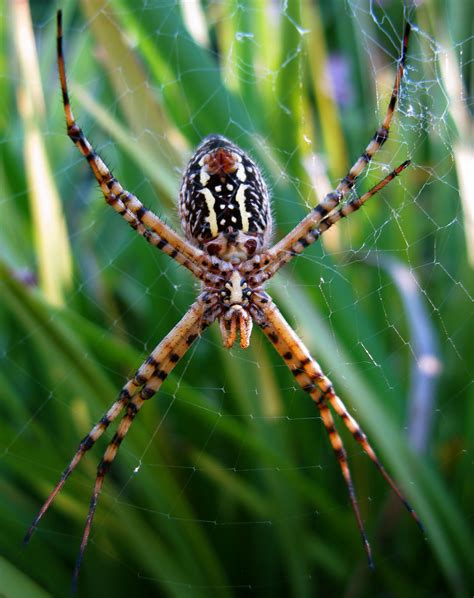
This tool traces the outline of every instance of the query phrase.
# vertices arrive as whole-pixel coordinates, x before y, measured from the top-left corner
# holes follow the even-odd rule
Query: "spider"
[[[76,583],[104,479],[126,434],[141,408],[160,388],[163,382],[202,332],[217,319],[225,348],[230,349],[238,339],[243,350],[249,346],[253,323],[260,328],[283,359],[300,386],[315,403],[340,466],[370,566],[374,567],[371,550],[363,524],[342,439],[337,431],[330,407],[337,414],[422,529],[419,518],[381,463],[363,431],[337,394],[331,382],[264,289],[264,285],[286,264],[302,252],[333,225],[356,210],[403,171],[411,162],[405,161],[362,196],[351,195],[344,203],[362,172],[387,139],[398,96],[406,59],[410,24],[405,25],[401,53],[390,101],[383,121],[364,151],[335,189],[331,192],[279,242],[269,248],[272,224],[269,193],[258,167],[246,153],[222,135],[210,135],[203,140],[191,158],[184,174],[179,197],[179,212],[185,239],[181,237],[121,185],[95,151],[74,118],[70,104],[62,42],[62,14],[57,12],[57,61],[68,135],[87,161],[109,205],[152,245],[189,270],[201,283],[201,291],[189,310],[152,352],[122,388],[116,400],[80,443],[77,451],[31,525],[25,537],[27,543],[43,516],[77,465],[110,425],[123,413],[122,418],[100,461],[73,578]]]

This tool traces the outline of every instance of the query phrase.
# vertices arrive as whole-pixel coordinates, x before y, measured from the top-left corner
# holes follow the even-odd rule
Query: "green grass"
[[[474,243],[468,191],[472,123],[465,98],[472,97],[473,82],[470,3],[426,3],[407,15],[415,27],[410,44],[407,75],[390,138],[359,185],[364,190],[409,156],[414,164],[369,204],[290,265],[268,286],[271,294],[320,362],[427,527],[425,538],[347,433],[343,433],[377,568],[370,573],[337,463],[315,409],[257,330],[247,351],[222,349],[217,325],[207,332],[138,417],[122,447],[104,487],[80,577],[79,595],[235,596],[246,593],[303,596],[468,596],[473,590],[472,511],[472,440],[474,433],[472,369]],[[105,205],[84,161],[65,135],[60,91],[55,68],[55,6],[32,3],[31,22],[19,3],[2,3],[0,29],[7,42],[0,49],[0,407],[0,594],[7,596],[67,595],[97,465],[106,442],[102,441],[82,462],[49,511],[26,549],[21,549],[23,535],[83,436],[113,400],[122,384],[186,310],[198,290],[188,274],[140,239]],[[110,2],[64,2],[66,59],[74,111],[86,133],[123,184],[177,229],[176,203],[180,174],[193,148],[206,133],[223,133],[251,152],[264,171],[272,190],[277,239],[291,228],[344,173],[365,146],[383,114],[393,80],[403,24],[403,6],[396,1],[370,11],[367,3],[290,3],[277,15],[272,2],[205,3],[206,12],[190,17],[198,43],[188,31],[181,8],[173,2],[138,3],[122,0]],[[327,90],[326,59],[339,54],[349,73],[338,84],[347,91],[347,102],[339,104]],[[421,394],[431,407],[406,424]],[[27,28],[35,34],[36,50],[27,52]],[[427,433],[421,452],[412,448]]]

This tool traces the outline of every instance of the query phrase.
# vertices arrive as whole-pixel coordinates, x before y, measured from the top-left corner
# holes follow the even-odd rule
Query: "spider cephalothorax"
[[[217,317],[225,347],[231,349],[239,333],[241,348],[249,347],[252,325],[252,318],[249,312],[251,290],[245,278],[237,268],[240,263],[262,252],[268,245],[272,225],[269,194],[259,169],[253,160],[237,146],[221,135],[210,135],[204,139],[191,158],[185,171],[180,194],[180,211],[182,226],[187,238],[209,254],[230,263],[233,267],[208,290],[212,292],[216,284],[220,287],[218,297],[221,308]]]
[[[238,147],[223,136],[212,135],[205,138],[199,146],[190,160],[185,172],[181,188],[179,206],[182,226],[188,240],[211,255],[235,263],[252,256],[268,246],[271,233],[271,218],[269,198],[267,188],[259,169],[251,158]]]
[[[225,348],[231,348],[236,340],[238,332],[240,335],[240,346],[245,349],[249,346],[253,323],[252,317],[249,312],[249,308],[251,300],[252,291],[236,267],[231,274],[229,278],[224,284],[222,289],[219,294],[221,309],[218,319]]]
[[[190,271],[202,283],[201,293],[183,317],[157,346],[123,387],[116,400],[81,442],[77,451],[35,519],[25,538],[27,542],[42,517],[84,455],[121,413],[122,417],[99,465],[74,577],[76,581],[87,542],[98,499],[105,476],[123,440],[140,409],[159,389],[164,381],[195,340],[210,325],[218,319],[225,346],[231,348],[239,334],[242,348],[249,346],[253,321],[257,324],[284,360],[298,384],[314,401],[339,463],[370,563],[372,559],[357,501],[345,450],[336,428],[331,409],[337,414],[419,524],[418,517],[384,468],[359,425],[349,412],[317,362],[264,290],[263,285],[283,266],[303,251],[333,225],[359,208],[408,166],[409,161],[404,162],[359,198],[356,194],[342,203],[373,156],[387,139],[404,69],[410,26],[406,25],[397,73],[385,118],[365,150],[333,192],[329,193],[292,231],[270,248],[271,218],[267,188],[255,163],[240,149],[224,137],[216,135],[206,137],[191,159],[184,175],[180,195],[180,215],[187,240],[183,239],[120,184],[93,148],[76,122],[70,106],[62,47],[61,11],[58,15],[58,64],[68,135],[88,162],[108,204],[151,244],[161,250]]]

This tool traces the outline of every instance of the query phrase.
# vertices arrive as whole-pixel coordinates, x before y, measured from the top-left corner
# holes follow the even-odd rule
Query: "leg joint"
[[[384,144],[387,139],[389,134],[388,130],[384,127],[380,127],[376,132],[374,136],[374,140],[381,146]]]
[[[140,395],[142,399],[147,400],[154,396],[154,395],[156,391],[153,389],[149,387],[146,386],[141,390]]]

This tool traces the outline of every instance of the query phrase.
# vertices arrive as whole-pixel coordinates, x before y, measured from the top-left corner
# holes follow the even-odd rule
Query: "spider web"
[[[447,4],[406,7],[400,3],[338,2],[319,8],[307,3],[124,2],[65,4],[65,52],[74,112],[85,132],[121,183],[178,230],[176,201],[181,171],[195,144],[208,133],[222,133],[249,151],[261,166],[272,191],[276,240],[292,228],[344,175],[363,150],[385,114],[399,56],[404,16],[413,25],[406,70],[390,138],[358,181],[357,192],[362,193],[409,157],[413,165],[366,205],[285,268],[267,289],[310,349],[427,525],[426,540],[400,508],[370,463],[339,422],[378,570],[372,583],[338,466],[317,411],[257,330],[249,349],[224,351],[216,324],[195,344],[131,428],[107,477],[81,574],[80,587],[91,594],[151,591],[175,595],[274,593],[301,595],[383,593],[396,587],[463,594],[469,584],[468,521],[472,521],[472,443],[474,414],[467,398],[472,397],[474,221],[468,175],[472,159],[472,33],[467,27],[469,9],[458,3],[459,16]],[[4,555],[21,579],[51,592],[68,587],[97,464],[106,445],[103,439],[84,459],[40,525],[26,553],[18,551],[22,536],[82,438],[116,396],[120,387],[184,313],[199,290],[188,274],[139,238],[105,206],[81,156],[64,135],[61,100],[54,68],[54,17],[33,2],[32,13],[45,105],[34,104],[33,115],[47,150],[51,179],[34,177],[34,144],[25,97],[37,98],[18,72],[3,69],[5,86],[11,87],[14,118],[2,118],[3,171],[1,246],[3,274],[0,397],[5,415],[2,434]],[[11,32],[11,60],[21,64],[21,50],[15,44],[15,22],[28,16],[13,10],[2,15]],[[44,220],[34,210],[47,201],[49,210]],[[45,259],[54,268],[50,276],[40,269]],[[421,575],[416,565],[421,559],[430,565]],[[46,237],[57,243],[48,253]]]

